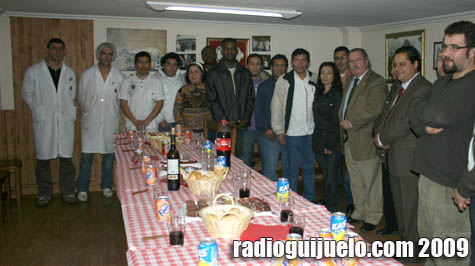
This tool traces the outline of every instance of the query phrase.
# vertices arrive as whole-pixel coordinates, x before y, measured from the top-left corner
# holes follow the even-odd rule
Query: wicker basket
[[[215,238],[234,239],[239,239],[243,231],[246,230],[253,216],[253,211],[246,207],[234,204],[233,198],[226,194],[218,194],[214,200],[212,206],[206,207],[200,210],[199,213],[203,220],[210,235]],[[231,205],[216,205],[217,198],[225,197],[231,201]]]
[[[170,136],[168,136],[162,133],[155,133],[155,135],[150,135],[149,131],[147,134],[147,139],[153,147],[161,153],[163,149],[163,143],[164,141],[168,141],[169,144],[170,142]],[[177,135],[176,140],[176,147],[178,147],[184,142],[184,138],[182,136],[178,137]]]
[[[195,195],[207,194],[209,195],[218,192],[222,183],[226,178],[229,171],[229,167],[223,172],[219,173],[213,172],[214,176],[213,178],[197,180],[198,179],[191,179],[190,176],[193,171],[188,171],[180,167],[180,171],[182,175],[184,180],[188,185],[191,191]],[[199,170],[198,172],[203,175],[207,175],[210,171]]]

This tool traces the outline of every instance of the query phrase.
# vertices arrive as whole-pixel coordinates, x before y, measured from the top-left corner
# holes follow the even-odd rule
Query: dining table
[[[178,191],[168,191],[166,172],[162,169],[167,156],[149,144],[143,145],[143,152],[152,158],[152,164],[157,167],[157,180],[154,186],[147,185],[144,175],[134,161],[135,150],[134,143],[129,142],[127,134],[116,134],[115,139],[115,181],[117,192],[117,196],[120,202],[127,246],[126,256],[128,265],[198,265],[199,259],[198,247],[202,238],[210,237],[205,225],[201,219],[191,219],[186,223],[183,246],[170,246],[168,236],[167,224],[156,217],[153,199],[153,193],[158,189],[167,194],[169,200],[171,212],[176,211],[185,204],[187,200],[200,200],[199,196],[192,194],[190,190],[186,185],[182,185]],[[272,210],[269,215],[255,215],[250,223],[262,225],[282,225],[279,215],[280,206],[276,195],[277,183],[272,181],[257,171],[248,167],[244,162],[235,156],[231,154],[231,167],[226,178],[220,187],[218,193],[234,193],[233,177],[240,174],[241,169],[247,169],[251,171],[252,181],[250,196],[259,198],[267,202]],[[294,203],[294,213],[305,216],[304,240],[316,236],[319,229],[330,227],[331,213],[322,205],[314,204],[296,193],[291,192]],[[236,257],[232,255],[233,245],[233,240],[222,239],[218,238],[218,265],[271,265],[274,259],[270,258],[250,258]],[[200,161],[200,150],[203,146],[198,144],[198,138],[203,138],[198,133],[192,133],[191,143],[183,143],[177,147],[180,155],[188,160]],[[377,265],[381,266],[402,265],[397,261],[391,258],[359,258],[359,265]],[[301,260],[301,265],[318,265],[318,261],[310,258]]]

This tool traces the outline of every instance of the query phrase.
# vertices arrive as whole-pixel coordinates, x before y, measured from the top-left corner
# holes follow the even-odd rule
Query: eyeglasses
[[[335,61],[340,60],[346,59],[348,57],[345,55],[341,56],[335,56],[334,59]]]
[[[362,58],[356,58],[358,59],[350,60],[349,59],[349,63],[356,63],[361,61],[365,59]]]
[[[466,48],[470,48],[473,46],[460,46],[453,44],[449,45],[443,44],[440,49],[442,51],[448,50],[446,51],[450,52],[454,52],[460,49]]]

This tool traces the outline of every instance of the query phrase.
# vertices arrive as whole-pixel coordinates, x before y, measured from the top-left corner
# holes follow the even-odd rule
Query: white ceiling
[[[153,11],[145,4],[145,0],[1,0],[0,7],[7,14],[14,14],[18,12],[41,13],[69,15],[83,15],[87,17],[96,16],[108,16],[173,19],[222,21],[276,24],[301,25],[329,27],[362,27],[393,23],[424,18],[442,16],[465,12],[475,12],[475,0],[293,0],[261,0],[257,1],[245,0],[188,0],[189,3],[224,5],[235,6],[301,10],[304,14],[291,20],[248,16],[224,15],[170,11],[162,12]],[[185,3],[187,0],[177,0]]]

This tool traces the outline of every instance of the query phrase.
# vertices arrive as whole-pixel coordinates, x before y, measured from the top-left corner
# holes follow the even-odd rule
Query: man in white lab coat
[[[74,193],[74,182],[75,170],[72,161],[74,142],[76,111],[74,100],[76,96],[76,83],[74,71],[62,61],[66,53],[64,41],[54,37],[47,43],[46,57],[42,60],[29,68],[25,73],[22,90],[22,97],[32,112],[32,116],[37,162],[36,176],[38,187],[37,205],[41,207],[47,206],[52,198],[53,186],[51,177],[50,160],[60,157],[60,190],[64,201],[73,205],[76,201]]]
[[[181,64],[181,58],[175,53],[171,52],[164,55],[161,59],[161,66],[155,76],[159,77],[163,85],[165,98],[164,103],[163,109],[159,114],[157,118],[159,125],[159,131],[168,131],[176,125],[173,111],[176,97],[178,91],[185,83],[184,75],[180,73],[179,68]]]
[[[152,130],[156,131],[158,127],[157,115],[159,114],[163,106],[164,95],[162,83],[156,76],[150,75],[151,63],[150,53],[141,51],[135,55],[135,61],[136,73],[126,78],[122,83],[119,94],[120,106],[126,117],[126,127],[138,129],[144,127],[148,130]]]
[[[82,74],[79,85],[78,98],[82,113],[82,119],[81,123],[82,133],[82,149],[80,165],[80,172],[76,183],[78,194],[78,200],[81,202],[86,202],[88,198],[88,193],[91,168],[95,154],[98,153],[103,154],[102,167],[101,186],[104,197],[111,197],[113,194],[112,190],[113,180],[113,164],[115,159],[114,152],[114,134],[119,133],[120,121],[119,88],[124,78],[122,73],[110,64],[116,59],[116,47],[110,43],[101,43],[96,49],[95,53],[98,63],[88,69]]]

